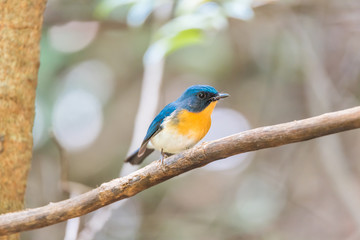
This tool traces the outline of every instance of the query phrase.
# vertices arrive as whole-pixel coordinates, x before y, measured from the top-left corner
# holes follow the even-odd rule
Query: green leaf
[[[175,35],[170,37],[166,37],[162,38],[150,45],[144,56],[143,60],[145,64],[158,61],[168,55],[180,49],[190,45],[198,44],[202,43],[204,38],[203,35],[203,31],[200,29],[186,29],[186,30],[179,32]]]
[[[133,4],[137,2],[137,0],[103,0],[95,7],[94,16],[95,18],[102,19],[106,19],[115,8],[127,6]]]
[[[199,44],[203,42],[203,34],[202,30],[198,29],[189,29],[182,31],[170,39],[169,40],[169,44],[167,52],[167,54],[170,54],[175,51],[182,48],[190,45]]]

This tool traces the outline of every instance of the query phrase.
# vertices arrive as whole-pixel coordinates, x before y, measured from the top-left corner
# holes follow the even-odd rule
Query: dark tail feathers
[[[147,148],[146,149],[143,155],[139,156],[138,155],[139,149],[138,149],[125,160],[125,162],[128,162],[132,164],[133,165],[141,164],[146,157],[151,154],[154,150],[155,149],[151,149]]]

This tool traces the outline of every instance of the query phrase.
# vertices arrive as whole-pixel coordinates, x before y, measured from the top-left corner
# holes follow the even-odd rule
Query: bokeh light
[[[237,18],[243,20],[249,20],[253,18],[254,17],[254,13],[252,7],[253,0],[241,0],[237,1],[229,1],[224,3],[224,8],[228,16],[235,18]]]
[[[51,44],[56,50],[69,53],[79,51],[83,49],[89,45],[95,38],[99,27],[99,23],[94,21],[88,22],[84,22],[72,21],[60,26],[53,26],[48,30],[49,37]]]
[[[54,107],[52,121],[54,133],[60,144],[68,151],[77,151],[85,148],[95,141],[101,130],[103,121],[103,118],[100,101],[93,95],[83,90],[72,90],[66,92],[59,97]]]
[[[82,89],[87,91],[95,96],[103,105],[107,102],[113,93],[115,83],[114,74],[111,68],[103,62],[99,60],[93,59],[84,61],[76,65],[64,76],[65,84],[65,89]]]

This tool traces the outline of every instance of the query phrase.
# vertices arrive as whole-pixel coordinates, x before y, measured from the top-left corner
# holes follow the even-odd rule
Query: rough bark
[[[263,127],[243,132],[197,146],[191,149],[165,159],[164,165],[160,165],[160,161],[156,161],[139,170],[128,175],[103,184],[99,187],[74,198],[40,207],[19,212],[0,215],[0,235],[12,233],[39,228],[61,222],[74,217],[80,216],[119,200],[130,197],[146,189],[192,169],[203,166],[213,161],[241,153],[303,141],[319,137],[352,129],[360,128],[360,107],[356,107],[349,109],[325,114],[315,117],[272,126]]]
[[[37,76],[39,65],[39,44],[41,33],[42,17],[45,6],[45,0],[16,0],[8,1],[0,0],[0,213],[11,212],[23,209],[24,205],[24,196],[26,185],[27,175],[30,165],[32,154],[32,131],[34,115],[35,92],[37,83]],[[0,239],[17,239],[19,235],[12,235],[10,236],[0,237]]]

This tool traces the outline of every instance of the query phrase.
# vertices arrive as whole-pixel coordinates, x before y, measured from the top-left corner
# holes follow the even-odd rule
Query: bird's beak
[[[229,97],[230,95],[226,93],[217,93],[219,94],[211,99],[213,101],[217,101],[223,98]]]

